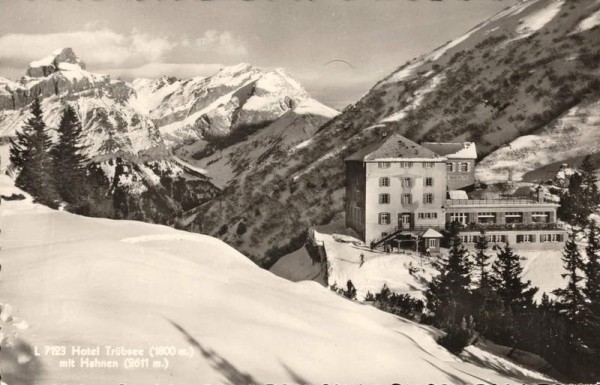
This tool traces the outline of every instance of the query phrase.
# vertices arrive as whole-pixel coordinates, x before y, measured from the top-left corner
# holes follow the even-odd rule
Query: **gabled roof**
[[[477,157],[476,146],[474,142],[463,142],[459,143],[451,142],[444,143],[440,142],[423,142],[422,146],[432,151],[441,156],[446,157],[450,159],[476,159]]]
[[[423,238],[442,238],[443,236],[442,234],[431,228],[430,228],[426,230],[422,235]]]
[[[441,159],[441,157],[432,151],[398,134],[394,134],[378,143],[366,147],[349,156],[345,161],[372,161],[381,160],[404,159],[418,160],[429,159]]]

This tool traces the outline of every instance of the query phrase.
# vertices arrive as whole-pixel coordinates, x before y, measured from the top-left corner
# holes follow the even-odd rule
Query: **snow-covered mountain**
[[[64,106],[70,104],[82,120],[88,156],[101,167],[108,185],[121,185],[134,196],[133,206],[138,206],[141,195],[154,201],[154,211],[166,206],[172,222],[177,213],[205,202],[218,194],[215,185],[222,187],[241,172],[240,168],[251,167],[258,161],[265,162],[265,151],[286,151],[293,146],[309,139],[319,127],[337,113],[311,98],[297,81],[288,76],[283,70],[265,71],[247,64],[223,68],[214,75],[207,78],[178,79],[170,77],[154,79],[137,79],[130,83],[86,71],[85,63],[69,48],[54,51],[52,55],[31,63],[26,75],[16,81],[0,78],[0,139],[11,137],[25,122],[29,114],[27,106],[36,97],[41,98],[46,124],[53,129],[57,126]],[[249,154],[238,151],[244,140],[256,133],[260,134],[252,143],[253,151]],[[181,194],[181,187],[173,188],[174,180],[183,180],[186,186]],[[219,164],[214,158],[206,159],[218,150],[223,155]],[[164,219],[165,215],[158,215],[149,220],[155,221]],[[117,168],[117,160],[124,166]],[[148,219],[147,214],[137,218]]]
[[[128,84],[119,80],[112,79],[107,75],[96,75],[85,70],[85,65],[70,48],[55,51],[53,55],[31,63],[26,75],[16,82],[0,79],[0,87],[4,86],[0,98],[0,136],[12,136],[16,130],[21,128],[28,116],[27,106],[33,98],[38,97],[42,100],[45,122],[52,128],[57,127],[64,105],[69,104],[75,108],[82,122],[88,147],[88,155],[92,157],[119,154],[142,155],[151,153],[155,157],[167,154],[158,130],[149,117],[138,112],[126,103],[132,92]]]
[[[343,159],[351,153],[380,140],[383,133],[398,133],[417,141],[475,141],[479,155],[484,156],[524,135],[550,135],[552,145],[528,150],[531,160],[536,155],[551,162],[597,150],[593,107],[600,98],[600,29],[598,22],[600,3],[596,0],[563,1],[557,0],[528,0],[508,8],[430,53],[406,63],[379,82],[357,102],[320,128],[306,146],[269,165],[269,170],[253,169],[236,188],[227,190],[218,204],[208,208],[198,220],[207,229],[270,266],[277,258],[302,247],[302,233],[310,226],[328,223],[343,207],[345,179]],[[573,134],[566,134],[560,119],[570,117]],[[247,231],[241,238],[236,232],[236,222],[247,223]],[[577,150],[569,151],[564,136],[576,141]],[[586,109],[591,111],[585,121],[576,121]]]
[[[282,383],[298,384],[321,383],[361,383],[365,384],[410,383],[539,383],[552,380],[472,345],[462,357],[454,356],[434,342],[439,331],[346,299],[313,282],[291,283],[257,267],[241,254],[216,238],[138,222],[87,218],[37,205],[27,198],[20,201],[2,201],[2,279],[0,283],[0,371],[3,383],[10,385],[23,384],[140,383],[176,383],[239,384]],[[21,194],[8,177],[0,175],[0,195]]]
[[[150,86],[139,88],[138,95],[147,100],[159,93],[166,95],[155,108],[148,104],[149,115],[158,126],[163,137],[174,146],[184,141],[204,139],[206,135],[217,136],[225,136],[233,131],[247,129],[258,125],[265,126],[309,97],[304,89],[281,69],[267,72],[246,63],[224,68],[209,78],[195,78],[170,84],[159,79],[162,85],[154,83]],[[154,93],[143,93],[150,88],[154,89]],[[134,87],[144,83],[134,82]],[[173,92],[165,91],[166,87]]]

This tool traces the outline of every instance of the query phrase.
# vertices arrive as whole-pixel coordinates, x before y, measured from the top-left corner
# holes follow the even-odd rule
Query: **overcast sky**
[[[247,62],[269,70],[280,66],[300,81],[314,97],[331,106],[341,108],[355,101],[379,80],[411,58],[421,55],[461,35],[480,22],[517,1],[515,0],[455,0],[433,1],[426,0],[352,1],[231,1],[157,0],[135,1],[74,1],[68,0],[0,1],[0,76],[16,79],[24,74],[29,62],[47,56],[55,49],[70,46],[92,71],[120,76],[125,79],[171,75],[183,77],[212,75],[220,66]]]

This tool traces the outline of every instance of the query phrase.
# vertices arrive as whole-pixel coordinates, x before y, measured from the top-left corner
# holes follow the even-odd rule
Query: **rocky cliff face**
[[[39,78],[40,77],[46,77],[60,70],[64,70],[70,67],[73,68],[86,69],[85,65],[75,54],[71,48],[66,48],[54,51],[52,55],[38,61],[33,61],[27,71],[27,76]]]
[[[84,64],[70,48],[54,51],[52,56],[31,63],[26,76],[14,82],[6,79],[0,79],[0,137],[10,137],[23,126],[29,115],[28,104],[35,98],[41,98],[45,121],[52,132],[58,126],[63,109],[68,104],[75,109],[82,124],[87,154],[95,166],[91,176],[104,188],[108,203],[100,193],[93,215],[124,217],[118,210],[125,210],[125,217],[163,223],[173,222],[177,213],[202,203],[214,196],[218,191],[204,175],[187,173],[171,158],[158,129],[148,115],[139,111],[128,103],[135,90],[130,84],[114,79],[107,75],[99,75],[87,71]],[[177,185],[177,192],[173,193],[172,185]],[[115,203],[115,191],[120,196]]]

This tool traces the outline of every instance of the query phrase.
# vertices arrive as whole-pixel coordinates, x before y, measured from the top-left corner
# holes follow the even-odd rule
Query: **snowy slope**
[[[358,239],[347,235],[341,235],[344,231],[344,226],[342,222],[338,222],[317,229],[315,237],[325,245],[329,267],[328,274],[328,286],[345,287],[347,281],[351,280],[357,290],[357,296],[361,301],[368,292],[374,294],[380,291],[384,284],[388,286],[391,291],[402,294],[406,293],[416,298],[424,299],[423,292],[425,288],[423,279],[428,280],[436,273],[432,266],[432,261],[414,252],[407,251],[390,253],[385,253],[379,250],[371,250]],[[560,275],[565,272],[562,259],[562,250],[516,250],[522,258],[523,274],[523,280],[531,280],[532,285],[539,288],[534,299],[539,300],[544,292],[553,298],[552,291],[565,285],[566,280]],[[285,260],[281,259],[278,269],[286,279],[289,275],[285,270]],[[491,263],[497,253],[492,249],[487,253],[492,256]],[[298,266],[308,271],[309,266]],[[364,262],[361,266],[361,253],[364,257]],[[414,270],[415,274],[409,274],[409,268]],[[300,272],[295,272],[296,276],[301,276]]]
[[[435,343],[432,330],[342,298],[314,283],[293,284],[257,267],[232,248],[211,237],[178,231],[165,227],[134,222],[85,218],[35,205],[27,200],[3,202],[1,212],[3,236],[0,324],[3,332],[0,365],[3,381],[10,385],[22,383],[102,384],[111,383],[222,383],[237,384],[260,383],[352,383],[375,384],[398,382],[407,383],[496,383],[539,382],[544,378],[534,373],[518,372],[506,375],[465,362],[449,353]],[[151,368],[125,369],[126,357],[105,355],[106,346],[142,350],[145,359],[153,346],[174,346],[178,356],[160,357],[161,368],[154,367],[155,358],[150,359]],[[75,357],[75,368],[59,368],[59,358],[71,358],[73,347],[94,348],[98,346],[102,352],[98,359],[114,361],[118,367],[89,369],[80,367],[80,357]],[[6,195],[16,191],[8,178],[0,176],[0,193]],[[66,346],[66,356],[47,355],[49,346]]]
[[[515,181],[521,180],[522,176],[526,173],[555,162],[568,161],[569,159],[596,153],[600,151],[600,101],[579,105],[572,108],[552,124],[530,135],[522,136],[495,151],[482,160],[476,167],[476,175],[478,179],[485,182],[506,181],[509,168],[513,171],[513,177]],[[547,179],[552,179],[553,175],[548,175]]]
[[[177,90],[180,86],[180,82],[178,79],[167,77],[163,77],[158,79],[139,78],[134,80],[131,85],[135,92],[129,99],[129,104],[137,111],[142,114],[147,115],[159,106],[165,98]]]
[[[229,182],[238,178],[251,169],[268,163],[273,156],[287,157],[288,152],[295,151],[310,145],[313,136],[320,127],[331,119],[340,113],[310,98],[301,101],[297,106],[280,116],[270,124],[250,136],[246,140],[231,145],[199,160],[193,159],[194,152],[202,145],[202,140],[190,146],[182,146],[176,153],[181,157],[204,170],[216,186],[223,187]]]

